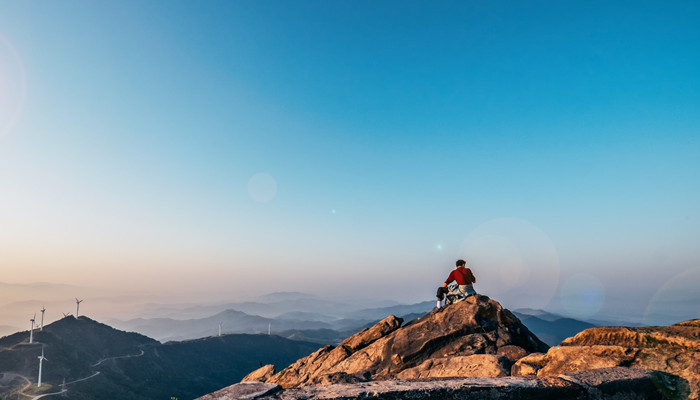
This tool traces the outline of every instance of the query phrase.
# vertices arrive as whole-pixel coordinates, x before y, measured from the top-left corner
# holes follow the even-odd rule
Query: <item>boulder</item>
[[[271,364],[268,364],[250,373],[243,378],[241,382],[264,382],[275,374],[275,366]]]
[[[367,328],[348,338],[339,345],[346,348],[351,352],[364,348],[378,339],[385,336],[399,328],[404,320],[391,314],[370,328]]]
[[[511,376],[536,376],[538,370],[542,368],[546,363],[544,353],[533,353],[521,358],[515,362],[511,369]]]
[[[500,377],[507,376],[508,372],[505,366],[507,359],[497,356],[489,354],[476,354],[474,355],[432,359],[427,360],[418,366],[404,370],[397,375],[397,379],[415,380],[433,378],[474,377]]]
[[[511,365],[527,355],[529,353],[521,347],[513,345],[504,345],[506,346],[499,347],[496,354],[505,357],[511,364]]]
[[[687,382],[690,398],[697,399],[700,392],[700,320],[691,320],[668,326],[634,327],[600,327],[587,329],[574,336],[563,341],[560,346],[552,347],[543,359],[543,364],[537,368],[537,376],[564,374],[571,372],[603,367],[622,366],[640,369],[646,369],[674,375]],[[526,365],[527,357],[516,362],[511,371],[515,375],[529,375],[531,371]]]
[[[329,345],[323,347],[306,357],[300,359],[286,368],[269,378],[266,382],[278,384],[285,388],[297,385],[300,382],[310,381],[315,376],[320,374],[325,364],[324,363],[332,351],[337,349]],[[333,357],[337,359],[337,350]]]
[[[352,382],[362,381],[362,374],[357,374],[358,371],[343,371],[332,368],[339,364],[356,351],[364,348],[397,329],[401,326],[403,319],[390,315],[371,327],[361,331],[343,341],[338,347],[326,346],[306,357],[299,360],[277,374],[268,378],[267,382],[279,384],[286,388],[304,383],[308,384],[323,383]]]
[[[593,346],[557,346],[550,348],[545,357],[545,365],[537,371],[538,376],[549,375],[558,375],[566,373],[588,369],[595,369],[620,366],[629,366],[639,350],[638,349],[619,346],[608,346],[597,345]]]

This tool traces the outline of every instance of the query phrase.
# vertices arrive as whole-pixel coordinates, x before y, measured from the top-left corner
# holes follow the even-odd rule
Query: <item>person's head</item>
[[[462,267],[464,267],[466,265],[466,261],[460,259],[456,261],[456,266],[457,268]]]

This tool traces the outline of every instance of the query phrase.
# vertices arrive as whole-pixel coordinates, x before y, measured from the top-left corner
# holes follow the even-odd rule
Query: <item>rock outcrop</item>
[[[402,320],[394,316],[389,316],[375,325],[348,338],[337,347],[326,346],[263,381],[280,385],[285,388],[307,385],[362,382],[400,378],[410,379],[487,376],[496,377],[509,375],[513,363],[527,354],[545,351],[549,348],[534,335],[509,311],[493,300],[480,294],[440,310],[435,310],[403,326]]]
[[[690,398],[697,399],[700,391],[700,320],[692,320],[665,327],[603,327],[587,329],[564,341],[558,346],[553,347],[545,354],[531,354],[520,359],[512,366],[511,374],[515,376],[555,376],[583,370],[619,366],[633,368],[654,370],[673,374],[687,381]]]
[[[508,375],[503,358],[490,354],[475,354],[473,355],[465,356],[445,357],[427,360],[415,367],[404,370],[397,375],[398,379],[416,380],[432,378],[448,378],[457,376],[462,377],[503,377]]]
[[[412,398],[421,399],[551,398],[574,399],[697,399],[700,385],[700,320],[693,320],[666,327],[605,327],[588,329],[550,349],[529,331],[512,313],[486,296],[476,295],[462,302],[429,313],[402,326],[403,320],[391,316],[345,340],[338,347],[326,346],[277,373],[271,364],[249,374],[243,382],[202,398],[211,399],[348,399],[365,398],[388,399]]]
[[[390,380],[351,384],[312,385],[284,389],[277,384],[247,382],[236,384],[200,398],[199,400],[291,400],[312,399],[335,400],[366,399],[391,400],[407,399],[438,400],[464,399],[473,400],[525,399],[534,400],[547,400],[551,399],[570,400],[608,399],[613,400],[660,400],[674,397],[665,397],[668,392],[664,392],[665,375],[652,371],[617,367],[598,370],[583,371],[563,377],[528,378],[524,377],[478,378],[420,381]]]
[[[272,377],[276,372],[275,366],[271,364],[268,364],[250,373],[243,378],[240,382],[263,382]]]

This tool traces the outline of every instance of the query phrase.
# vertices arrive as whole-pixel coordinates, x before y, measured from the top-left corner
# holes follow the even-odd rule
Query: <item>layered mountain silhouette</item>
[[[389,399],[409,398],[424,399],[455,398],[560,398],[567,399],[604,398],[627,399],[698,398],[698,362],[700,358],[700,321],[694,320],[666,327],[624,328],[590,328],[552,348],[536,337],[514,314],[486,296],[475,295],[462,302],[429,313],[404,325],[402,320],[392,315],[346,339],[338,346],[326,346],[278,371],[274,365],[267,365],[252,372],[240,383],[205,396],[201,400],[242,398],[273,399],[323,398],[327,399],[368,398]]]
[[[344,305],[346,311],[340,310],[329,316],[331,310],[326,307],[343,303],[322,301],[301,293],[276,293],[262,298],[277,301],[273,303],[261,303],[251,302],[231,304],[226,306],[242,307],[250,312],[229,308],[201,318],[184,318],[183,316],[212,312],[220,308],[212,307],[190,308],[183,310],[180,318],[140,318],[123,321],[113,320],[108,323],[119,329],[138,332],[161,341],[178,341],[206,337],[216,333],[220,322],[224,322],[223,331],[229,333],[267,333],[269,327],[274,334],[296,340],[312,341],[316,343],[337,345],[348,336],[361,329],[372,326],[388,315],[395,315],[407,322],[424,315],[434,307],[434,302],[430,301],[407,305],[396,305],[347,311],[349,305]],[[523,309],[513,313],[522,320],[535,335],[550,346],[559,344],[564,339],[596,325],[539,310]],[[301,307],[310,302],[316,304],[315,311],[299,308],[307,311],[290,311],[290,304],[286,304],[282,308],[278,303],[280,298],[289,300],[293,305]],[[174,316],[178,315],[176,309],[169,309],[165,314]],[[266,316],[251,314],[250,310],[264,311]],[[270,310],[285,310],[278,314]]]
[[[138,332],[161,341],[194,339],[208,336],[216,332],[219,322],[224,322],[224,332],[235,333],[266,333],[270,327],[276,334],[284,336],[286,331],[298,334],[302,331],[307,331],[302,335],[320,343],[329,344],[345,337],[366,325],[372,325],[387,315],[393,314],[410,318],[424,314],[430,310],[434,302],[426,302],[409,305],[398,305],[386,307],[359,309],[345,303],[322,301],[301,293],[278,293],[263,297],[275,301],[270,303],[249,302],[229,304],[227,309],[216,311],[221,307],[199,307],[184,309],[179,315],[176,309],[160,310],[165,314],[173,316],[165,318],[140,318],[123,321],[119,320],[110,320],[110,325],[120,329]],[[336,331],[335,335],[322,334],[318,336],[313,333],[317,330],[331,330]],[[197,318],[183,318],[182,316],[213,312],[217,313]],[[324,338],[332,337],[332,342],[324,342]],[[287,303],[281,304],[280,299],[289,299]]]
[[[549,313],[545,313],[539,310],[524,310],[513,312],[524,324],[544,342],[551,346],[557,345],[567,338],[587,329],[595,327],[594,324],[570,318],[563,317]]]

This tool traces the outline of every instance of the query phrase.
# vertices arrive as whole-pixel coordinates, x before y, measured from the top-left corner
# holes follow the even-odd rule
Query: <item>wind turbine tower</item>
[[[82,301],[85,301],[83,300],[79,300],[76,296],[76,306],[77,304],[76,313],[76,320],[79,316],[79,306]]]
[[[41,322],[41,326],[40,331],[43,331],[44,319],[44,314],[46,310],[44,305],[43,307],[42,305],[42,309],[40,310],[42,314]]]
[[[218,336],[221,337],[222,335],[222,327],[224,324],[223,320],[222,322],[219,322],[218,331]]]
[[[269,322],[268,327],[268,335],[271,335],[271,322]]]
[[[38,356],[39,362],[39,367],[38,380],[37,387],[41,387],[42,381],[42,364],[44,360],[45,360],[49,361],[44,357],[44,349],[42,345],[42,352],[41,356]]]
[[[31,320],[30,318],[31,325],[30,336],[29,344],[33,343],[33,333],[35,321],[36,315],[35,313],[34,316]]]

